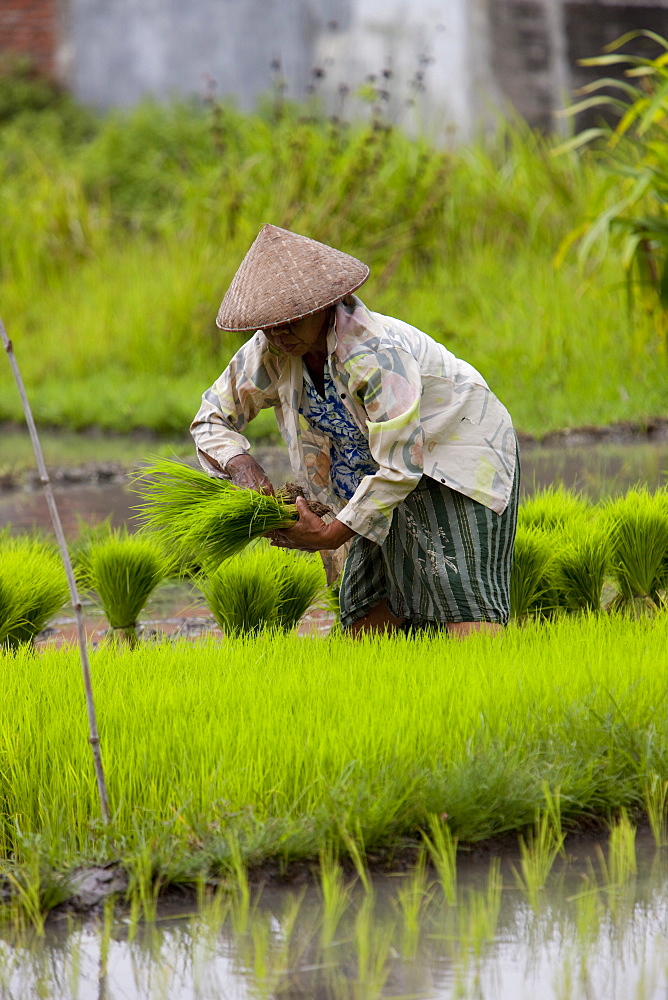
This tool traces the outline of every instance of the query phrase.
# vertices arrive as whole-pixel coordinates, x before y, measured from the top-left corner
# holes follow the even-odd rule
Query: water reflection
[[[622,493],[640,481],[652,489],[665,485],[668,474],[668,444],[646,444],[604,445],[562,448],[525,448],[522,454],[522,488],[527,495],[539,488],[560,482],[593,498]],[[128,523],[133,528],[132,507],[137,501],[123,483],[114,482],[102,485],[83,485],[55,488],[56,501],[68,537],[77,534],[79,517],[96,524],[110,515],[114,524]],[[10,523],[15,530],[51,529],[48,510],[42,492],[21,490],[0,495],[0,527]],[[291,479],[285,451],[277,448],[256,449],[256,454],[275,484]]]
[[[16,941],[8,934],[0,942],[0,986],[2,998],[71,998],[75,1000],[124,1000],[276,997],[342,1000],[381,998],[508,1000],[655,1000],[666,995],[668,956],[667,858],[645,840],[640,845],[638,874],[629,870],[612,882],[601,879],[605,867],[590,849],[571,857],[532,904],[516,887],[511,861],[461,864],[456,905],[449,905],[433,871],[422,881],[411,876],[377,878],[368,892],[359,885],[347,892],[345,908],[335,911],[323,904],[319,887],[283,889],[267,887],[252,899],[220,893],[204,897],[196,916],[181,915],[173,904],[155,923],[141,924],[128,917],[114,918],[111,911],[85,926],[52,925],[44,939]]]

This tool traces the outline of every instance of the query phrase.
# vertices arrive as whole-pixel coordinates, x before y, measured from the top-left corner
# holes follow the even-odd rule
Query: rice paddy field
[[[335,635],[327,639],[262,635],[220,642],[147,644],[131,651],[110,647],[92,653],[92,668],[113,821],[107,829],[100,821],[77,652],[70,649],[2,653],[3,697],[0,711],[2,798],[0,845],[5,872],[38,872],[45,901],[57,875],[82,864],[119,861],[129,870],[163,883],[190,883],[234,873],[236,866],[316,858],[324,848],[363,859],[367,853],[397,851],[406,837],[414,840],[435,821],[462,842],[474,843],[530,828],[541,814],[556,815],[566,828],[603,826],[623,809],[639,814],[654,809],[657,823],[665,822],[668,727],[666,646],[668,621],[664,615],[646,620],[590,617],[510,628],[499,640],[480,636],[462,644],[440,636],[415,641],[401,636],[357,643]]]

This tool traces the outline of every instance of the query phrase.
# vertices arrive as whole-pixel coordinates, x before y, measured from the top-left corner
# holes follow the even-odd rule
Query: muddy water
[[[79,925],[63,918],[51,922],[43,939],[5,932],[0,938],[0,993],[3,998],[75,1000],[176,1000],[267,997],[370,1000],[374,998],[465,1000],[664,1000],[668,989],[668,858],[645,833],[637,843],[637,875],[630,864],[617,869],[616,882],[610,883],[611,859],[605,845],[569,846],[567,861],[558,863],[545,888],[530,899],[518,883],[519,856],[459,862],[457,898],[449,904],[433,870],[417,881],[414,874],[375,878],[371,894],[346,880],[341,910],[324,907],[317,883],[288,888],[266,887],[247,905],[229,896],[209,897],[194,914],[175,904],[162,907],[155,922],[138,922],[120,911]]]
[[[558,482],[581,491],[595,499],[624,491],[639,482],[647,484],[652,489],[665,484],[668,473],[668,442],[657,444],[596,445],[558,448],[528,447],[522,451],[522,489],[527,495],[539,488]],[[109,516],[115,524],[127,523],[133,527],[133,506],[138,500],[128,489],[128,484],[119,473],[112,482],[62,485],[56,480],[54,491],[67,535],[76,535],[79,518],[96,523]],[[38,488],[23,488],[0,493],[0,527],[10,524],[15,531],[50,527],[48,511],[43,495]],[[279,484],[291,478],[286,452],[280,448],[258,448],[253,451],[275,484]]]

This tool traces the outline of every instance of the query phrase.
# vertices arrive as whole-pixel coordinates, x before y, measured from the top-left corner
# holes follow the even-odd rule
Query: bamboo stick
[[[17,385],[30,435],[39,473],[65,570],[72,604],[75,615],[89,723],[89,741],[93,755],[103,821],[108,824],[110,820],[110,815],[105,777],[102,762],[89,662],[86,637],[81,608],[81,603],[62,525],[56,504],[32,412],[12,345],[1,317],[0,319],[0,335]]]

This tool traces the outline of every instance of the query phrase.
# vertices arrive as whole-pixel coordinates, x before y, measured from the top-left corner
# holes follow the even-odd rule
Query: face
[[[329,315],[328,310],[322,310],[316,313],[296,321],[269,328],[263,329],[264,334],[269,343],[272,353],[286,354],[297,357],[301,357],[316,349],[326,350],[326,339]]]

